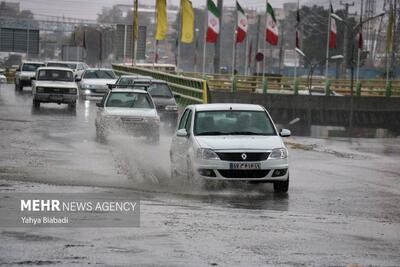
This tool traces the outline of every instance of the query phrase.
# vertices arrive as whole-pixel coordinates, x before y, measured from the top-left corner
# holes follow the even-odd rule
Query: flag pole
[[[177,65],[177,72],[179,73],[180,66],[180,62],[181,46],[181,40],[182,22],[182,2],[180,2],[179,16],[178,33],[178,48]]]
[[[234,14],[234,23],[233,40],[233,47],[232,64],[232,79],[234,78],[235,74],[236,55],[236,48],[237,44],[236,40],[237,32],[237,1],[234,2],[236,2]]]
[[[327,84],[328,80],[329,62],[329,58],[330,40],[331,22],[331,14],[332,10],[331,9],[332,1],[330,0],[329,2],[328,13],[329,11],[328,22],[327,39],[326,56],[326,62],[325,77],[325,81]],[[327,92],[327,88],[325,85],[325,95]]]
[[[134,4],[133,21],[133,60],[132,62],[133,66],[136,66],[137,60],[137,48],[138,30],[138,0],[134,0]]]
[[[245,45],[244,56],[245,64],[244,71],[244,75],[247,76],[248,74],[248,38],[249,40],[248,36],[246,36]],[[248,22],[248,17],[246,14],[247,20]]]
[[[361,52],[362,48],[359,47],[358,49],[357,62],[356,80],[357,85],[359,82],[359,76],[360,64],[360,60]],[[361,5],[360,18],[360,22],[362,22],[363,16],[363,6],[364,0],[361,0]],[[363,27],[362,23],[360,26],[361,35],[362,35]],[[360,34],[359,37],[360,39]]]
[[[207,38],[208,20],[208,9],[207,0],[206,1],[206,2],[204,14],[204,28],[203,35],[204,33],[203,40],[204,38],[203,47],[203,55],[202,70],[202,74],[203,78],[205,74],[206,56]]]
[[[265,18],[264,36],[263,45],[263,56],[262,77],[262,83],[264,88],[265,80],[265,76],[266,58],[265,52],[266,48],[266,43],[265,36],[267,27],[268,13],[268,0],[266,0]]]
[[[297,65],[299,60],[299,56],[295,51],[295,60],[294,77],[294,82],[296,82],[297,76]],[[296,21],[296,39],[297,37],[298,39],[298,35],[299,21]],[[298,0],[297,3],[297,12],[298,12],[301,12],[299,11],[300,5],[300,0]],[[296,41],[295,47],[296,46],[297,48],[297,38]],[[296,15],[296,19],[298,15],[298,13]]]
[[[156,29],[154,33],[154,55],[153,66],[153,70],[155,67],[156,62],[157,58],[157,55],[158,45],[156,37],[157,27],[157,3],[155,7],[154,18]]]

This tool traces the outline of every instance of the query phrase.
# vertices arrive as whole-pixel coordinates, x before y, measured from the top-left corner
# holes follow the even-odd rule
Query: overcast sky
[[[76,18],[93,19],[93,20],[97,18],[97,14],[101,12],[102,7],[110,7],[116,4],[128,4],[132,5],[133,0],[4,0],[10,2],[19,2],[21,5],[21,9],[31,9],[35,14],[70,17]],[[265,6],[266,0],[238,0],[244,8],[254,8],[261,9]],[[310,3],[328,6],[329,0],[300,0],[300,4],[308,4]],[[281,7],[283,2],[297,2],[297,0],[268,0],[275,7]],[[207,0],[192,0],[194,7],[204,6]],[[224,0],[224,6],[232,6],[235,4],[235,0]],[[139,0],[139,5],[142,3],[148,5],[156,2],[154,0]],[[180,0],[167,0],[168,5],[169,4],[179,5]],[[332,0],[335,9],[340,7],[340,0]],[[385,0],[377,0],[378,3]],[[358,2],[361,0],[355,0],[354,2]],[[344,1],[347,2],[352,2],[354,1]]]
[[[31,9],[33,13],[40,14],[58,16],[74,17],[78,18],[95,19],[97,18],[97,14],[101,12],[102,7],[110,7],[116,4],[132,4],[134,0],[4,0],[10,2],[19,2],[21,5],[21,9]],[[246,8],[263,8],[265,5],[265,0],[239,0],[242,6]],[[296,2],[296,0],[268,0],[272,5],[281,7],[283,2]],[[207,0],[192,0],[194,7],[204,6]],[[139,0],[139,4],[150,4],[155,3],[155,0]],[[233,6],[236,0],[224,0],[224,5],[229,6]],[[179,5],[180,0],[167,0],[168,5],[169,4]]]

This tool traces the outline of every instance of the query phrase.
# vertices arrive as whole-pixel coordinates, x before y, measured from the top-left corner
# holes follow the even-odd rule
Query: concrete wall
[[[274,120],[278,123],[285,124],[295,118],[300,118],[303,125],[324,125],[349,127],[349,122],[351,101],[351,97],[320,96],[298,95],[299,96],[289,95],[273,94],[237,93],[234,94],[230,92],[211,91],[211,102],[216,103],[246,103],[259,104],[267,108]],[[353,127],[376,128],[386,128],[400,133],[400,98],[370,97],[354,97],[354,106]]]

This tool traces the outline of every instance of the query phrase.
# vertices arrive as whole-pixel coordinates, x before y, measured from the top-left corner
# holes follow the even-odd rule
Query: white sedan
[[[187,106],[180,119],[177,130],[173,138],[170,150],[171,166],[171,179],[183,178],[185,182],[199,182],[207,185],[215,181],[244,181],[254,183],[273,183],[275,192],[287,192],[289,187],[288,151],[281,137],[291,136],[290,130],[284,129],[278,132],[269,114],[262,106],[246,104],[204,104]]]
[[[109,90],[108,84],[113,84],[117,81],[117,77],[112,69],[88,68],[90,69],[86,69],[82,75],[82,77],[77,79],[79,83],[80,93],[81,98],[84,99],[87,97],[103,97]]]

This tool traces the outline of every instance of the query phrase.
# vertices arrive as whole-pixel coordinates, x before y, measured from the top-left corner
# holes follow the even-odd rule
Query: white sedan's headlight
[[[219,158],[217,154],[211,149],[203,148],[199,148],[197,151],[197,155],[196,153],[197,158],[207,160],[218,160]]]
[[[83,84],[82,87],[82,89],[90,89],[92,86],[89,84]]]
[[[288,154],[288,152],[286,148],[275,148],[277,149],[273,149],[269,157],[269,158],[274,159],[283,159],[287,158]]]
[[[85,90],[85,94],[90,94],[92,92],[89,90]]]
[[[179,108],[175,105],[167,105],[165,108],[165,110],[170,111],[177,111],[178,109]]]

